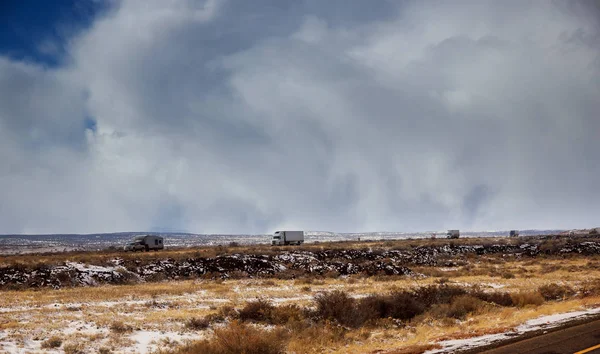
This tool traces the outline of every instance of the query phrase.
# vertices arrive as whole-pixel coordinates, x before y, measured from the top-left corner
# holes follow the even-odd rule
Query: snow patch
[[[600,313],[600,308],[593,308],[593,309],[543,316],[530,320],[510,331],[502,333],[486,335],[464,339],[450,340],[442,341],[437,343],[443,348],[426,351],[424,354],[446,353],[451,353],[457,351],[461,351],[488,345],[496,342],[513,338],[517,335],[521,335],[532,331],[556,327],[568,321],[581,318]]]

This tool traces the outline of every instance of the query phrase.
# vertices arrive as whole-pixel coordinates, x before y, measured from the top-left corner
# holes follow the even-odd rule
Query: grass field
[[[264,278],[218,279],[197,279],[54,289],[2,290],[0,298],[0,351],[88,353],[134,352],[179,353],[235,353],[248,344],[263,353],[419,353],[437,346],[441,340],[504,332],[535,317],[600,306],[600,257],[576,255],[516,258],[500,255],[466,255],[454,266],[429,266],[411,267],[419,276],[306,276],[293,279]],[[129,254],[124,257],[151,258],[209,256],[231,252],[278,252],[277,248],[255,246],[173,250],[162,253]],[[62,254],[2,258],[3,264],[34,262],[52,264],[67,260],[99,264],[116,257],[113,252],[97,254]],[[305,245],[304,249],[385,247],[399,249],[434,243],[445,244],[448,240],[378,242]],[[493,243],[517,241],[505,239],[484,241]],[[232,337],[245,338],[239,343],[229,342]],[[464,240],[471,245],[477,240]]]

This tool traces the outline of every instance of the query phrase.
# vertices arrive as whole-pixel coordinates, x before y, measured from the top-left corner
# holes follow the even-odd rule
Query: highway
[[[482,351],[479,353],[492,354],[593,354],[600,354],[600,319],[594,321],[561,329],[509,344],[499,346],[493,349]]]

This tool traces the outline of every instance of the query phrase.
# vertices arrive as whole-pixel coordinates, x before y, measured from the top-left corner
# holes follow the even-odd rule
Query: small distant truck
[[[460,237],[460,233],[459,230],[448,230],[446,234],[447,238],[450,239],[458,239]]]
[[[518,237],[519,235],[519,231],[517,230],[511,230],[510,233],[510,237]]]
[[[133,241],[124,246],[124,251],[130,251],[134,252],[139,251],[148,251],[153,250],[157,251],[163,249],[164,249],[164,241],[163,237],[159,236],[147,235],[141,236],[136,236]]]
[[[294,244],[299,245],[304,242],[304,231],[276,231],[273,235],[271,243],[273,245],[287,245]]]

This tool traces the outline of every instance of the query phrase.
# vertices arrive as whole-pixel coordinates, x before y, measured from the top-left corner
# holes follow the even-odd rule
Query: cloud
[[[596,144],[600,128],[600,41],[599,22],[585,2],[381,2],[366,8],[359,2],[259,2],[214,1],[121,1],[64,45],[67,55],[61,67],[49,69],[35,63],[0,59],[0,193],[0,218],[4,232],[89,232],[166,229],[213,233],[261,233],[284,227],[334,231],[433,230],[446,228],[495,229],[596,226],[594,212],[600,157]]]

